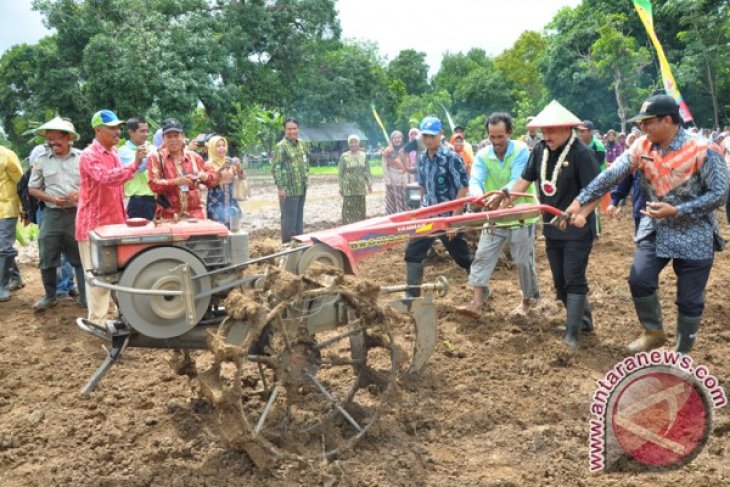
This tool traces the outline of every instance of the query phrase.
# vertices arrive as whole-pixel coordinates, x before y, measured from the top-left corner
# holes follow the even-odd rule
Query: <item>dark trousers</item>
[[[127,213],[129,218],[143,218],[149,220],[153,220],[156,212],[156,202],[154,196],[131,196],[127,205]]]
[[[78,246],[75,236],[75,226],[76,208],[54,208],[46,207],[43,212],[43,218],[40,226],[39,239],[39,269],[55,269],[61,265],[61,253],[63,253],[70,264],[75,267],[80,266],[81,262]]]
[[[303,212],[306,194],[299,196],[288,196],[282,200],[280,198],[281,224],[281,235],[282,243],[288,243],[293,236],[301,235],[303,232]]]
[[[628,280],[632,296],[638,298],[649,296],[657,291],[660,273],[671,259],[674,272],[677,277],[677,291],[676,304],[680,314],[689,317],[701,316],[704,308],[704,290],[707,283],[714,259],[706,259],[700,260],[659,258],[656,254],[655,238],[652,236],[639,242],[636,248],[633,262]]]
[[[457,234],[450,241],[446,235],[438,237],[457,264],[468,271],[472,262],[472,257],[469,250],[468,244],[461,234]],[[412,263],[421,263],[425,258],[435,238],[428,237],[410,240],[405,253],[405,261]]]
[[[586,275],[586,271],[593,242],[593,238],[577,240],[560,240],[547,238],[546,243],[546,251],[552,274],[557,297],[560,301],[565,302],[568,294],[587,295],[589,290]]]

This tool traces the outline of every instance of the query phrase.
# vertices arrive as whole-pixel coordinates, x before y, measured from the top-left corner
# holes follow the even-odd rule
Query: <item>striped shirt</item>
[[[83,150],[79,161],[80,183],[78,207],[76,219],[76,241],[89,241],[89,232],[102,225],[125,223],[126,215],[124,204],[123,183],[133,177],[136,169],[134,165],[122,166],[116,148],[106,149],[96,139],[87,148]]]

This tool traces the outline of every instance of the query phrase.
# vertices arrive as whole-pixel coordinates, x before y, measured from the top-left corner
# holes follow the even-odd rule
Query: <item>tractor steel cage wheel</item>
[[[220,326],[217,336],[209,342],[215,358],[208,370],[198,374],[201,394],[215,404],[221,435],[229,444],[244,448],[258,466],[265,468],[278,459],[304,460],[330,457],[352,446],[365,435],[378,418],[394,387],[397,363],[390,327],[395,312],[379,307],[375,302],[342,285],[323,287],[305,279],[303,290],[287,304],[271,292],[262,296],[267,313],[238,346],[230,345],[229,332],[236,320],[230,319]],[[324,307],[334,311],[337,321],[327,326],[313,319]]]

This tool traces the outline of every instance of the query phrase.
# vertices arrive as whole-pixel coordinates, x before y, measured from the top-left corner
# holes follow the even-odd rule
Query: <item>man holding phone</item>
[[[163,199],[158,198],[160,216],[164,219],[172,219],[176,217],[185,217],[205,219],[204,208],[198,183],[211,187],[217,184],[218,178],[216,171],[197,154],[186,149],[184,132],[181,124],[177,119],[169,118],[164,121],[162,126],[163,132],[164,147],[148,157],[147,167],[150,188]]]
[[[728,171],[720,155],[709,147],[708,142],[691,136],[681,128],[679,108],[671,96],[655,95],[645,101],[639,114],[629,120],[639,124],[644,134],[605,171],[595,178],[578,196],[567,210],[572,215],[571,224],[582,228],[601,196],[636,169],[647,202],[635,238],[637,245],[629,278],[629,284],[638,318],[644,329],[643,335],[628,346],[630,354],[662,346],[666,340],[658,294],[659,273],[671,260],[677,279],[677,336],[676,351],[687,354],[693,347],[704,307],[704,291],[714,259],[714,253],[724,247],[715,217],[715,210],[724,204],[728,189]]]

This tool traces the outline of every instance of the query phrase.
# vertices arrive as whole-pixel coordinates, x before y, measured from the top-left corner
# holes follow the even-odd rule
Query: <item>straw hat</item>
[[[581,120],[555,100],[552,100],[533,120],[528,123],[527,128],[558,127],[572,127],[582,124]]]
[[[44,137],[46,136],[46,131],[52,130],[53,131],[59,131],[68,133],[73,135],[75,140],[79,140],[79,135],[76,131],[74,125],[69,121],[65,120],[60,117],[56,117],[51,120],[47,122],[39,127],[33,130],[33,134]]]

